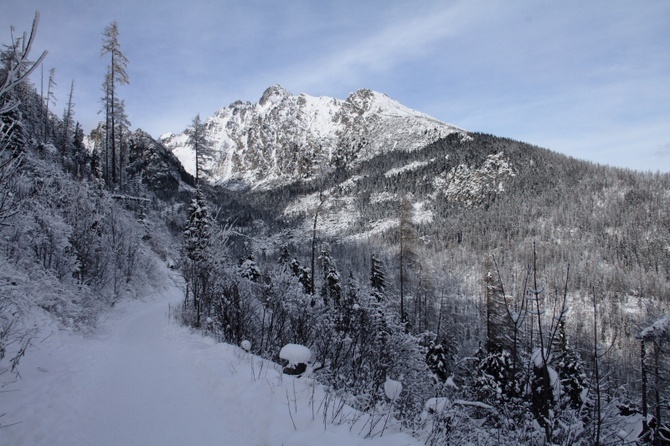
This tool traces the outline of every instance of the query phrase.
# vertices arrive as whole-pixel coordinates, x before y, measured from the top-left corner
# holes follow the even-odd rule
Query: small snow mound
[[[247,340],[243,340],[240,344],[240,347],[247,352],[249,352],[251,348],[251,342]]]
[[[384,384],[384,390],[386,395],[391,401],[395,401],[398,397],[402,391],[403,387],[401,381],[396,381],[391,379],[387,376],[386,380]]]
[[[294,366],[301,363],[306,364],[311,361],[312,354],[309,348],[298,344],[286,344],[281,350],[279,356],[280,358],[288,361],[290,366]]]

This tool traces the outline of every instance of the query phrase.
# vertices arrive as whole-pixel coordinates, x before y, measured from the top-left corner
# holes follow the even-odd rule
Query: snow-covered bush
[[[280,350],[279,357],[287,361],[290,366],[294,366],[301,363],[306,364],[310,363],[312,359],[312,353],[309,348],[302,345],[296,344],[287,344]]]
[[[305,372],[308,364],[312,361],[312,353],[309,348],[298,344],[288,344],[281,348],[279,355],[280,358],[288,362],[288,365],[283,370],[284,373],[290,375],[299,375]]]

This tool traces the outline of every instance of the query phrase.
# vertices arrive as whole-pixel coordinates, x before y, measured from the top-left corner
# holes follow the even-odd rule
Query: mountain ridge
[[[458,133],[467,138],[467,131],[405,106],[385,95],[368,89],[362,89],[352,93],[344,100],[323,96],[317,97],[304,94],[294,95],[277,84],[265,90],[258,103],[237,101],[219,110],[205,121],[207,137],[212,141],[216,154],[204,167],[210,174],[205,176],[209,182],[233,189],[255,188],[268,189],[300,180],[312,180],[325,172],[340,168],[347,168],[387,151],[410,151],[419,149],[452,133]],[[180,159],[187,171],[194,172],[194,153],[187,144],[189,128],[178,134],[171,133],[162,135],[159,140]]]

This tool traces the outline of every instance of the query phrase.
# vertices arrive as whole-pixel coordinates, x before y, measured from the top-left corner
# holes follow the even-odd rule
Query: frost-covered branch
[[[0,115],[8,113],[16,109],[21,102],[13,98],[2,104],[1,102],[5,101],[7,96],[16,86],[22,82],[37,68],[47,55],[47,51],[43,51],[36,62],[30,62],[28,58],[34,41],[39,21],[39,12],[36,12],[31,31],[29,35],[24,32],[22,38],[15,40],[12,36],[12,41],[8,51],[7,64],[5,77],[0,84]]]

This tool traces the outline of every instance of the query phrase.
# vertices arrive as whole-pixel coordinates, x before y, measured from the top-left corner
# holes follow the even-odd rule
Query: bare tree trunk
[[[313,221],[313,225],[311,247],[311,267],[310,288],[310,292],[313,296],[315,293],[315,270],[316,248],[316,231],[318,216],[321,210],[322,206],[326,199],[323,195],[323,192],[320,192],[319,196],[320,202],[316,209]]]
[[[662,406],[660,390],[661,388],[661,381],[659,364],[660,360],[660,346],[657,340],[653,343],[654,347],[654,386],[655,384],[654,394],[656,406],[655,408],[656,428],[656,434],[655,436],[660,445],[659,435],[662,425],[662,421],[661,417],[662,413]]]
[[[114,84],[114,69],[115,65],[114,60],[114,52],[111,52],[112,61],[111,62],[110,87],[110,92],[111,98],[110,102],[111,132],[111,167],[112,183],[117,183],[116,158],[116,149],[115,126],[115,112],[114,103],[115,99]]]
[[[593,322],[593,353],[594,367],[593,378],[595,385],[596,402],[595,409],[595,415],[596,429],[594,442],[594,446],[598,446],[602,443],[600,441],[602,424],[601,405],[601,397],[600,378],[599,365],[597,320],[598,316],[597,309],[597,297],[594,289],[593,294],[593,307],[594,311]]]
[[[553,395],[553,391],[551,387],[550,376],[548,368],[549,345],[545,350],[545,344],[542,323],[540,300],[540,296],[541,292],[538,287],[537,280],[537,267],[535,242],[533,244],[533,294],[536,305],[538,329],[538,337],[540,344],[540,352],[542,364],[540,369],[541,377],[542,395],[546,397]],[[545,432],[546,442],[551,444],[552,432],[551,433],[550,410],[551,403],[547,401],[541,405],[542,411],[540,415],[543,418],[541,424],[544,428]]]
[[[648,415],[647,386],[648,386],[647,382],[648,378],[646,369],[645,365],[646,361],[646,354],[645,341],[643,338],[640,343],[641,350],[640,351],[640,361],[642,377],[641,381],[642,391],[642,424],[643,428],[642,429],[641,438],[645,438],[648,434],[649,430],[647,419]]]

